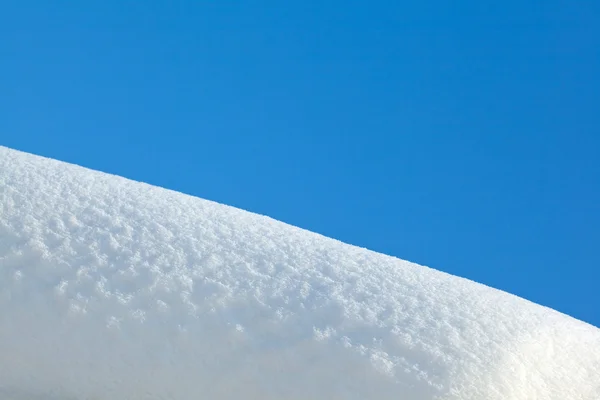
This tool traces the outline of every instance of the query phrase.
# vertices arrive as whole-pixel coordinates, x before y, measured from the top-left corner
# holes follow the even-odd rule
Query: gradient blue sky
[[[181,191],[262,214],[357,245],[403,258],[497,287],[600,326],[600,2],[559,0],[486,2],[311,1],[80,1],[9,0],[2,3],[0,18],[0,144]]]

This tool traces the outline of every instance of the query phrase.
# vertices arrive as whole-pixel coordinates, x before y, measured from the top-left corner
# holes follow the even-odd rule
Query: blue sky
[[[34,0],[8,1],[0,14],[0,144],[184,192],[259,213],[357,245],[403,258],[497,287],[600,326],[600,39],[600,2],[592,1],[473,2],[321,1],[284,2],[120,1],[56,2]]]

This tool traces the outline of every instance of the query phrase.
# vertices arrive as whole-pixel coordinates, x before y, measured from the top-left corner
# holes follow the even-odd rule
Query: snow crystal
[[[84,168],[0,147],[0,397],[10,399],[371,399],[443,400],[520,399],[600,400],[600,330],[568,316],[474,282],[346,244],[245,211]]]

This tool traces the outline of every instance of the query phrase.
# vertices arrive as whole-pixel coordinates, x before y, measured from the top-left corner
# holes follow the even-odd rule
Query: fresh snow
[[[0,399],[123,399],[296,399],[513,400],[517,399],[600,400],[600,329],[555,311],[471,281],[333,240],[262,216],[168,190],[52,160],[0,147]]]

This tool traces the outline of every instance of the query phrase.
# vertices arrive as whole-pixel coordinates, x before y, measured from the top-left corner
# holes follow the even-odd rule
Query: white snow
[[[600,330],[568,316],[474,282],[346,244],[248,212],[149,185],[0,147],[0,399],[315,399],[393,399],[416,400],[524,399],[600,400]]]

